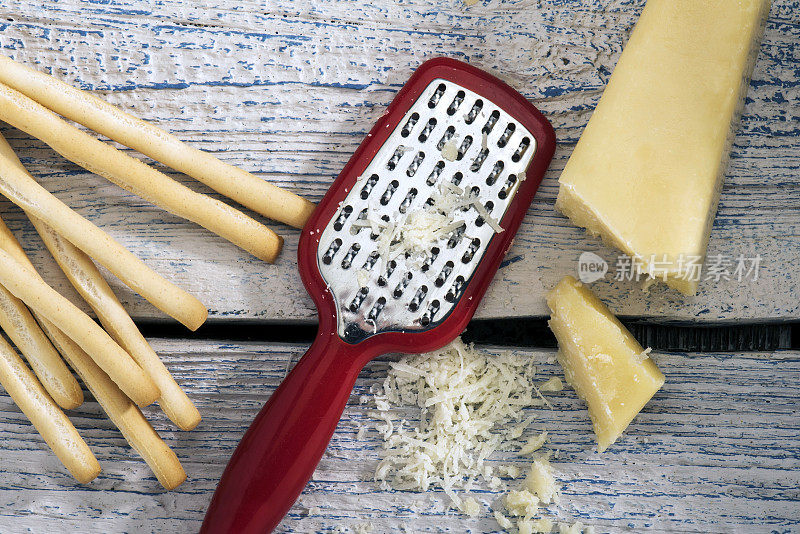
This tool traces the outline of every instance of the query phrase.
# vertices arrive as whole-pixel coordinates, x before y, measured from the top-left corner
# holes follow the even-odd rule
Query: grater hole
[[[361,287],[354,298],[351,302],[349,306],[349,310],[354,313],[358,310],[363,302],[366,298],[370,290],[366,287]]]
[[[527,136],[522,139],[519,146],[511,158],[513,162],[519,162],[527,150],[530,145],[530,140]]]
[[[400,298],[407,287],[413,278],[413,274],[411,272],[407,272],[405,276],[402,278],[393,291],[393,295],[395,299]]]
[[[455,114],[458,109],[463,102],[465,96],[465,92],[463,90],[459,90],[450,105],[447,110],[447,114],[451,116]]]
[[[420,165],[423,161],[425,157],[425,153],[421,151],[415,156],[408,168],[406,172],[407,176],[412,177],[415,175]]]
[[[375,324],[378,317],[384,308],[386,303],[385,297],[381,297],[377,299],[375,304],[371,309],[368,315],[367,320]]]
[[[429,137],[431,133],[437,124],[437,120],[434,118],[430,118],[422,132],[419,134],[418,139],[421,142],[425,142]]]
[[[451,181],[454,185],[458,186],[461,182],[463,178],[463,174],[460,172],[456,172],[453,176]]]
[[[379,234],[375,232],[371,232],[370,237],[370,239],[374,241],[378,239],[379,238]],[[387,215],[383,215],[381,218],[382,222],[389,223],[390,219]]]
[[[407,147],[400,145],[395,151],[391,157],[388,161],[386,166],[388,170],[392,171],[396,168],[397,164],[405,153],[409,150]]]
[[[401,137],[408,137],[416,124],[419,120],[420,116],[418,112],[414,112],[409,118],[401,131]]]
[[[369,255],[362,267],[362,269],[366,271],[370,271],[374,266],[379,258],[379,255],[377,251],[372,251]]]
[[[382,287],[387,285],[389,279],[396,268],[397,264],[395,260],[391,260],[387,265],[387,269],[385,274],[379,277],[378,282],[377,280],[378,285]]]
[[[439,254],[441,250],[437,247],[432,247],[429,253],[428,257],[421,267],[421,272],[427,272],[435,261]]]
[[[502,190],[498,192],[498,197],[502,200],[507,198],[510,192],[517,180],[516,174],[510,174],[507,179],[505,184]]]
[[[506,128],[503,133],[498,140],[497,145],[498,147],[503,148],[506,146],[510,138],[513,134],[516,128],[515,123],[510,123]]]
[[[461,259],[462,263],[466,264],[472,261],[476,252],[480,247],[481,242],[479,238],[474,238],[471,242]]]
[[[420,319],[420,324],[423,326],[428,326],[432,320],[439,311],[441,307],[439,300],[433,300],[430,305],[427,312]]]
[[[470,147],[472,145],[473,139],[471,136],[467,135],[462,142],[461,146],[458,149],[458,153],[456,158],[457,162],[461,160],[466,152]]]
[[[465,284],[465,280],[464,276],[458,275],[453,284],[445,296],[445,301],[452,303],[456,301],[460,297],[463,290]]]
[[[485,124],[482,129],[482,132],[488,135],[492,130],[496,124],[499,119],[500,115],[499,111],[495,110],[490,114],[490,116]]]
[[[466,124],[472,124],[477,117],[481,110],[483,106],[483,101],[479,98],[473,105],[471,109],[465,117]]]
[[[483,217],[483,216],[478,215],[475,221],[475,225],[478,227],[484,226],[482,225],[486,223]],[[491,201],[487,201],[484,207],[486,210],[486,212],[490,214],[495,204]]]
[[[444,83],[441,83],[437,88],[429,100],[428,107],[431,109],[435,108],[445,91],[446,87]]]
[[[486,179],[486,184],[490,186],[494,185],[501,173],[504,168],[504,162],[501,160],[496,162]],[[500,198],[505,198],[504,196]]]
[[[441,151],[444,147],[447,142],[454,136],[455,132],[455,127],[451,125],[446,130],[442,137],[436,146],[437,150]]]
[[[351,225],[350,230],[350,235],[356,235],[360,232],[362,228],[367,227],[366,220],[368,212],[368,208],[362,209],[353,225]]]
[[[438,180],[445,166],[445,162],[440,160],[434,167],[426,181],[427,186],[433,186]]]
[[[443,267],[442,270],[436,279],[434,283],[436,287],[442,287],[452,272],[454,268],[454,262],[448,260]]]
[[[415,188],[411,188],[404,199],[399,207],[399,211],[403,214],[407,212],[408,208],[418,193],[418,190]]]
[[[462,239],[466,229],[466,225],[463,224],[457,228],[453,233],[448,241],[447,246],[450,250],[451,249],[455,248]]]
[[[422,285],[418,290],[410,302],[409,301],[408,307],[411,312],[416,312],[420,307],[428,292],[428,288],[426,285]]]
[[[471,164],[470,169],[473,173],[479,171],[488,156],[489,152],[488,148],[482,148],[476,157]]]
[[[392,180],[385,191],[380,200],[380,204],[384,206],[388,204],[392,197],[395,192],[399,186],[399,182],[396,180]]]
[[[337,218],[333,225],[334,230],[341,231],[348,217],[352,214],[353,210],[352,206],[347,206],[343,207],[341,214]]]
[[[431,197],[430,197],[424,202],[425,206],[430,207],[432,207],[433,206],[435,202],[433,198]]]
[[[329,265],[332,261],[336,253],[342,245],[342,239],[336,238],[331,244],[323,256],[322,260],[324,264]]]
[[[350,268],[353,260],[360,250],[362,246],[358,243],[354,243],[350,248],[347,253],[342,260],[341,267],[346,270]]]
[[[376,174],[372,174],[362,189],[360,195],[362,200],[366,200],[369,196],[376,183],[377,183],[380,177]]]

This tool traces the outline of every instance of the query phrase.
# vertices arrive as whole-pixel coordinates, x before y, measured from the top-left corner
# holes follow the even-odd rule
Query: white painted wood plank
[[[460,0],[415,1],[311,0],[242,1],[208,0],[203,2],[124,0],[112,3],[69,0],[36,3],[8,0],[0,4],[0,49],[18,59],[53,72],[57,77],[93,91],[226,160],[317,200],[416,66],[426,58],[443,55],[464,59],[505,79],[538,105],[554,124],[559,141],[556,156],[509,257],[513,261],[500,272],[479,312],[479,317],[546,316],[543,293],[564,274],[574,271],[579,253],[592,250],[613,262],[616,254],[571,225],[553,209],[557,178],[594,106],[644,2],[640,0],[532,1],[484,2],[467,9]],[[711,240],[709,254],[762,255],[759,281],[703,282],[699,296],[688,299],[661,287],[643,295],[631,282],[602,281],[596,289],[622,315],[674,320],[800,319],[798,252],[800,245],[800,0],[774,0]],[[287,238],[286,250],[276,266],[265,265],[203,230],[173,217],[64,161],[39,141],[4,128],[32,172],[60,198],[118,238],[149,264],[200,297],[216,317],[313,320],[315,313],[295,271],[297,232],[280,226],[277,230]],[[0,207],[52,282],[65,293],[75,297],[17,210],[5,204]],[[152,307],[120,287],[125,304],[138,319],[161,317]]]
[[[784,352],[749,354],[655,354],[668,382],[618,442],[602,455],[595,453],[588,414],[571,389],[548,395],[555,409],[537,408],[529,411],[537,417],[529,432],[548,428],[558,477],[564,485],[562,506],[553,511],[565,520],[579,519],[603,532],[709,533],[726,532],[794,532],[800,529],[800,352]],[[204,422],[193,432],[178,432],[153,407],[147,410],[150,420],[180,456],[190,479],[176,491],[164,493],[145,465],[128,448],[91,399],[71,417],[96,454],[104,470],[99,478],[86,487],[73,482],[6,395],[0,395],[0,508],[3,533],[77,531],[88,534],[114,532],[196,532],[226,462],[244,430],[282,378],[290,359],[296,361],[306,346],[153,339],[153,345],[200,408]],[[358,396],[385,377],[386,359],[371,363],[362,374],[329,449],[311,483],[281,526],[279,532],[331,532],[336,526],[373,522],[376,533],[395,532],[404,523],[414,532],[491,532],[497,529],[486,508],[478,519],[470,519],[431,503],[445,499],[441,493],[381,492],[369,479],[379,457],[380,439],[372,427],[361,441],[356,438],[358,425],[371,421],[367,407],[358,404]],[[527,350],[544,379],[560,373],[552,351]],[[481,502],[492,503],[500,494],[475,492]],[[497,458],[525,467],[512,453],[503,453]],[[413,424],[414,413],[405,414]]]

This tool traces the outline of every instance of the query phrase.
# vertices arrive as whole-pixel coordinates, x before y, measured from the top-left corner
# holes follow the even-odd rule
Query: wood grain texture
[[[522,0],[482,2],[467,9],[460,0],[346,0],[203,1],[65,0],[57,2],[4,1],[0,6],[0,51],[98,95],[178,135],[182,140],[317,201],[416,66],[427,58],[443,55],[462,59],[498,75],[534,102],[553,121],[559,142],[556,156],[511,252],[478,313],[479,317],[546,316],[543,293],[566,273],[574,272],[581,251],[595,251],[613,263],[616,255],[553,210],[557,178],[594,106],[645,1],[641,0]],[[763,259],[758,281],[703,281],[699,295],[688,299],[661,287],[642,294],[632,282],[600,281],[594,286],[618,314],[663,320],[787,320],[800,318],[798,252],[800,239],[800,0],[774,0],[746,103],[708,253],[732,256],[760,254]],[[61,159],[42,143],[4,126],[7,135],[32,173],[53,193],[122,242],[155,269],[198,296],[211,308],[211,317],[277,320],[314,320],[315,313],[295,271],[297,232],[275,224],[288,243],[277,265],[266,265],[204,230],[176,218]],[[65,294],[76,297],[16,207],[0,202],[0,209],[50,281]],[[157,311],[114,281],[124,303],[137,319],[162,318]],[[199,192],[209,190],[185,177],[171,174]]]
[[[547,395],[554,407],[529,410],[537,418],[522,438],[546,428],[550,433],[555,468],[564,486],[562,506],[551,511],[563,520],[579,520],[595,526],[598,532],[712,533],[723,532],[798,532],[800,523],[800,352],[751,354],[655,354],[656,361],[667,377],[666,384],[616,444],[603,455],[596,454],[587,412],[572,390]],[[144,463],[129,448],[92,399],[69,415],[102,464],[101,476],[89,486],[76,485],[5,393],[0,396],[0,508],[3,533],[78,531],[87,534],[118,532],[196,532],[225,464],[250,421],[306,347],[301,345],[233,344],[186,340],[152,340],[153,345],[202,412],[203,422],[192,432],[178,432],[155,406],[146,409],[147,416],[180,458],[190,478],[174,492],[164,492]],[[370,480],[382,446],[368,407],[358,399],[386,375],[388,357],[371,363],[362,373],[327,453],[302,497],[281,525],[279,532],[330,532],[340,525],[351,528],[360,523],[373,522],[375,533],[396,532],[405,523],[415,532],[491,532],[498,529],[486,506],[501,494],[482,491],[472,493],[485,507],[480,518],[472,519],[443,508],[443,493],[383,492]],[[561,373],[552,351],[528,351],[543,380]],[[527,463],[510,452],[495,455],[492,464],[513,463],[524,469]],[[355,436],[361,425],[369,425],[362,441]],[[397,412],[414,424],[414,411]]]

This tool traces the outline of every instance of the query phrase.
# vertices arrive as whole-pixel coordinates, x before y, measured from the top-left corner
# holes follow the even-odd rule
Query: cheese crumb
[[[535,520],[523,520],[519,521],[517,526],[518,528],[519,534],[546,534],[552,531],[554,524],[553,520],[547,517],[543,517]]]
[[[539,390],[545,392],[561,392],[564,388],[562,380],[558,377],[553,377],[548,380],[539,386]]]
[[[504,501],[507,511],[514,516],[522,516],[529,518],[538,513],[539,498],[527,489],[520,490],[511,490],[506,496]]]
[[[537,435],[532,436],[524,446],[520,450],[519,454],[523,456],[528,455],[540,449],[546,442],[548,438],[548,433],[545,431]]]
[[[553,469],[549,462],[544,458],[535,459],[531,467],[531,469],[526,478],[525,483],[526,488],[536,495],[542,503],[548,504],[558,501],[558,493],[559,489],[555,481],[553,473]]]
[[[495,510],[493,514],[500,527],[506,530],[513,528],[513,523],[505,516],[499,511]]]
[[[467,497],[463,502],[462,506],[460,509],[463,513],[470,517],[475,517],[479,515],[481,510],[480,505],[476,499],[472,497]]]
[[[653,348],[647,347],[642,352],[635,356],[635,358],[638,363],[642,363],[646,360],[650,358],[650,354]]]
[[[452,162],[456,160],[458,156],[458,150],[456,137],[452,138],[443,145],[441,152],[442,158],[448,161]]]
[[[579,521],[571,525],[564,523],[559,523],[559,534],[583,534],[584,530],[584,525]]]
[[[519,468],[514,465],[504,465],[499,467],[498,466],[498,471],[501,475],[505,475],[515,480],[519,475]]]

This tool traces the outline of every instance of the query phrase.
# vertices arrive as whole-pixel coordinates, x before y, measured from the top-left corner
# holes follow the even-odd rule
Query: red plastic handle
[[[347,345],[335,334],[319,335],[308,351],[269,399],[247,431],[230,460],[213,497],[201,529],[203,534],[262,534],[275,528],[300,494],[312,474],[327,446],[349,398],[357,376],[366,361],[351,345]]]

